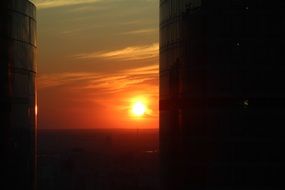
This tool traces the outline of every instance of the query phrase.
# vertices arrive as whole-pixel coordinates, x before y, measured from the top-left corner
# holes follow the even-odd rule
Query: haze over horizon
[[[158,128],[158,22],[159,1],[154,0],[39,0],[33,0],[37,7],[38,29],[38,89],[39,129],[62,128],[102,128],[106,127],[117,128]],[[148,107],[146,114],[140,118],[134,118],[129,113],[130,107],[134,99],[145,99]]]

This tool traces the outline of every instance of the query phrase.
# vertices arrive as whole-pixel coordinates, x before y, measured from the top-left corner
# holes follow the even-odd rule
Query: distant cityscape
[[[137,131],[132,129],[100,129],[94,130],[40,130],[38,133],[38,189],[45,190],[60,190],[64,189],[77,190],[111,189],[126,190],[124,189],[153,190],[160,189],[159,173],[158,140],[158,129],[141,129],[138,134]]]

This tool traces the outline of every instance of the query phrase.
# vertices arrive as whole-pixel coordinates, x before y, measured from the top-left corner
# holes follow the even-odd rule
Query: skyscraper
[[[285,41],[284,37],[285,25],[285,2],[276,0],[271,2],[260,0],[256,1],[242,0],[203,0],[186,0],[182,1],[170,0],[160,0],[160,145],[163,179],[169,189],[176,187],[201,189],[206,188],[213,189],[228,188],[269,188],[273,189],[283,185],[280,174],[284,169],[284,158],[281,154],[284,141],[282,129],[284,125],[285,89],[280,82],[284,81]]]
[[[36,17],[35,6],[27,0],[2,0],[0,3],[0,89],[1,102],[0,107],[1,112],[0,133],[0,148],[1,154],[0,159],[1,161],[0,166],[1,176],[0,183],[2,189],[33,189],[35,180],[35,140],[36,118],[36,89],[35,85],[36,67],[35,61],[36,45]]]

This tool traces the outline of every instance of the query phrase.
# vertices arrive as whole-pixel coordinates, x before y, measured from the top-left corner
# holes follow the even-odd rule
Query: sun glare
[[[150,108],[151,103],[151,99],[149,97],[145,96],[136,96],[130,99],[129,100],[129,113],[131,118],[138,119],[148,119],[151,115],[152,117],[152,111]]]
[[[132,113],[136,116],[143,116],[146,112],[146,106],[141,102],[135,102],[132,107]]]

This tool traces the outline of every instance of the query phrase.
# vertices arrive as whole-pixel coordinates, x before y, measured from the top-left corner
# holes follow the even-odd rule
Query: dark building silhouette
[[[160,146],[162,177],[165,189],[277,189],[284,188],[284,158],[283,154],[285,117],[285,89],[282,83],[285,79],[285,1],[245,0],[160,0]]]
[[[26,0],[2,0],[0,3],[0,89],[0,108],[1,112],[0,133],[0,165],[1,177],[0,179],[1,189],[33,189],[35,178],[35,140],[36,118],[36,91],[35,84],[36,66],[35,62],[36,38],[36,19],[35,6],[30,2]]]

